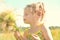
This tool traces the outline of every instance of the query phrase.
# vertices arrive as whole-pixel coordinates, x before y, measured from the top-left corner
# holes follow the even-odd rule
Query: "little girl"
[[[50,38],[46,29],[43,22],[43,18],[45,13],[44,4],[39,2],[38,3],[34,3],[26,6],[24,10],[24,23],[30,24],[31,28],[30,26],[30,29],[26,30],[24,33],[23,37],[19,37],[22,39],[20,40],[41,40],[37,34],[39,31],[41,32],[44,39],[42,40],[54,40]],[[27,38],[30,36],[29,35],[31,35],[32,39],[31,39]],[[18,37],[18,36],[17,35],[17,37]]]
[[[39,2],[38,3],[34,3],[26,6],[24,10],[24,22],[28,24],[30,24],[31,28],[30,26],[30,29],[24,32],[24,38],[27,40],[29,40],[27,38],[29,34],[34,38],[32,40],[41,40],[37,37],[39,36],[35,34],[38,33],[40,30],[44,39],[45,40],[52,40],[49,36],[47,31],[44,25],[43,21],[44,13],[45,15],[44,4]],[[38,38],[39,39],[37,39],[37,38]]]

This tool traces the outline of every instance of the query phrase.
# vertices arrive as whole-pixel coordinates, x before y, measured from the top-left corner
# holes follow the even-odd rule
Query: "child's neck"
[[[31,24],[31,28],[32,28],[43,25],[45,23],[41,22],[36,22]]]
[[[44,26],[43,25],[43,23],[34,24],[36,23],[33,24],[35,25],[32,25],[30,30],[28,31],[31,33],[35,33],[39,31],[40,31],[40,27]]]

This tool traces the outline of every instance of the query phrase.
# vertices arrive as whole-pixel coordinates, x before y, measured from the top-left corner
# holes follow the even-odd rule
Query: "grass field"
[[[13,37],[13,33],[0,33],[0,40],[16,40],[14,36]]]
[[[13,34],[13,32],[9,32],[11,33],[0,33],[0,40],[16,40]],[[56,29],[51,29],[52,35],[54,40],[60,40],[60,28],[54,28]],[[22,30],[21,29],[21,31],[22,31]]]
[[[60,40],[60,28],[55,28],[57,29],[53,29],[51,30],[52,34],[54,40]]]

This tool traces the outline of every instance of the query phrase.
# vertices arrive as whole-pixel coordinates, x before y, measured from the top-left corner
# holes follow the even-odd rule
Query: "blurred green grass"
[[[8,32],[6,33],[0,33],[0,40],[16,40],[14,36],[13,32],[9,32],[11,33]],[[50,28],[52,35],[54,40],[60,40],[60,28]],[[22,33],[23,35],[23,31],[28,28],[20,28],[21,35]]]
[[[53,38],[53,40],[60,40],[60,27],[53,27],[52,29],[51,27],[51,31]]]
[[[13,33],[0,33],[0,40],[16,40],[14,36],[13,37]]]

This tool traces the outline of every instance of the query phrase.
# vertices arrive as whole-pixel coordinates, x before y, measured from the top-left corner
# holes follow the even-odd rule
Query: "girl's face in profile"
[[[30,8],[26,8],[24,11],[24,22],[30,24],[37,21],[39,18],[39,17],[36,13],[32,13],[32,9]]]
[[[40,3],[36,4],[35,12],[31,6],[30,7],[26,7],[24,10],[24,22],[27,23],[32,24],[30,23],[35,23],[42,20],[44,13],[44,8],[43,4],[38,4]]]
[[[31,8],[28,9],[27,7],[24,11],[24,21],[25,23],[29,23],[33,21],[33,16],[31,10]]]

